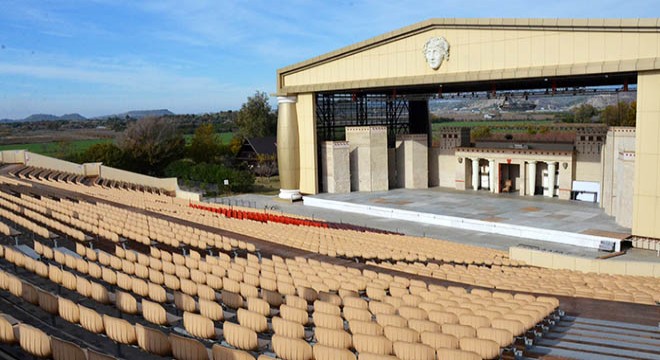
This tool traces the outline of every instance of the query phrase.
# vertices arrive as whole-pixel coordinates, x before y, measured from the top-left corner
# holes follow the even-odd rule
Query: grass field
[[[539,126],[546,126],[551,125],[556,122],[552,120],[516,120],[512,121],[492,120],[488,121],[487,120],[483,121],[453,121],[441,122],[433,123],[432,126],[434,129],[444,127],[478,127],[482,126],[495,127],[516,127]]]
[[[67,144],[67,152],[79,152],[84,151],[88,148],[96,144],[103,143],[108,143],[114,141],[111,139],[89,139],[87,140],[76,140],[68,142],[52,142],[40,143],[22,144],[0,145],[0,151],[5,150],[13,150],[24,149],[34,153],[36,153],[48,156],[56,156],[62,149],[60,144]]]
[[[216,133],[216,134],[222,143],[226,145],[230,143],[234,135],[232,132],[224,132],[220,133]],[[191,143],[193,136],[192,134],[183,135],[187,145]]]

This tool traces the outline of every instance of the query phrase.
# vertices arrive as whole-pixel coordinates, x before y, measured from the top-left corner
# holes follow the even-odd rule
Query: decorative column
[[[489,159],[489,189],[491,193],[495,192],[496,185],[495,172],[495,160],[493,159]]]
[[[472,161],[472,186],[474,191],[478,190],[480,181],[479,176],[480,178],[479,163],[479,158],[473,158]]]
[[[278,115],[277,138],[277,150],[279,174],[281,185],[279,198],[290,200],[300,200],[301,196],[299,188],[300,176],[299,142],[298,135],[298,124],[296,112],[296,103],[297,99],[294,95],[289,97],[278,97]]]
[[[532,161],[528,162],[528,176],[529,194],[527,195],[534,196],[535,192],[536,182],[536,161]]]
[[[554,162],[547,162],[548,166],[548,191],[547,196],[552,198],[554,195],[556,175],[556,165],[557,163],[553,161]]]

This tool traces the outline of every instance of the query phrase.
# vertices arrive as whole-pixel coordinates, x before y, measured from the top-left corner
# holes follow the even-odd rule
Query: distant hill
[[[26,122],[49,121],[65,120],[78,121],[84,121],[89,119],[77,113],[73,113],[60,116],[49,114],[33,114],[23,119],[0,119],[0,123],[15,122]],[[126,118],[127,116],[134,119],[139,119],[151,116],[155,117],[173,115],[177,115],[166,109],[158,109],[154,110],[135,110],[122,113],[100,116],[92,118],[90,119],[97,119],[104,120],[113,117]]]
[[[136,119],[140,119],[146,117],[155,117],[171,115],[176,115],[167,109],[158,109],[156,110],[137,110],[121,113],[97,117],[94,119],[105,119],[113,117],[125,118],[126,116]]]
[[[532,112],[541,112],[545,111],[560,112],[566,112],[577,106],[584,104],[589,104],[600,110],[610,105],[614,105],[619,101],[629,102],[636,100],[636,92],[622,92],[617,94],[575,95],[577,96],[566,95],[530,97],[527,102],[535,104],[536,108]],[[501,98],[490,99],[484,98],[475,98],[466,97],[446,98],[442,100],[433,100],[429,101],[429,107],[431,112],[439,115],[445,112],[461,112],[484,113],[498,110],[498,105],[502,104],[504,100]]]
[[[79,121],[83,121],[88,119],[77,113],[73,113],[71,114],[65,114],[61,116],[58,116],[50,114],[33,114],[23,119],[2,119],[1,122],[26,122],[47,121],[68,120]]]
[[[87,118],[77,113],[74,113],[70,114],[65,114],[61,116],[60,115],[60,120],[71,120],[78,121],[87,120]]]

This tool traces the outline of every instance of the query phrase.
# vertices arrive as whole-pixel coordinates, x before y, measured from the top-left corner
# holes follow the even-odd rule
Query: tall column
[[[495,193],[496,182],[495,175],[495,160],[493,159],[489,159],[489,189],[491,193]]]
[[[299,143],[298,134],[298,124],[296,112],[296,96],[289,97],[278,97],[278,115],[277,138],[277,150],[279,174],[281,185],[279,196],[280,198],[290,200],[297,200],[301,198],[299,187],[300,177]]]
[[[473,158],[472,161],[472,186],[474,191],[478,190],[480,181],[479,160],[479,158]]]
[[[556,162],[547,162],[548,166],[548,191],[547,195],[548,197],[552,197],[554,196],[555,184],[556,176],[555,178],[556,170]]]
[[[529,162],[528,163],[528,176],[529,194],[527,195],[533,196],[535,192],[536,182],[536,161],[531,161]]]

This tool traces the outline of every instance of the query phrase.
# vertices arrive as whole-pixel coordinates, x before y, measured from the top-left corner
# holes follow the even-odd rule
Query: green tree
[[[480,126],[473,128],[471,131],[471,137],[472,141],[483,139],[490,137],[491,133],[491,131],[490,127],[486,126]]]
[[[132,170],[153,175],[161,175],[165,166],[174,160],[179,159],[184,155],[185,147],[185,142],[183,137],[177,130],[176,126],[165,118],[145,117],[129,125],[126,130],[118,139],[118,146],[124,153],[130,162],[127,167]]]
[[[257,91],[254,96],[248,97],[247,102],[243,104],[235,121],[238,131],[239,138],[262,137],[276,135],[277,117],[275,113],[272,109],[268,101],[269,99],[267,93]]]
[[[574,122],[579,123],[589,123],[593,117],[597,115],[597,109],[593,106],[589,104],[582,104],[572,109],[572,111],[574,118]]]
[[[107,166],[120,168],[123,167],[126,162],[124,158],[124,154],[121,149],[112,143],[100,143],[91,146],[79,155],[79,162],[83,163],[88,162],[101,162]]]
[[[622,101],[614,105],[607,106],[601,113],[601,121],[609,126],[636,126],[636,102],[627,103]]]
[[[216,134],[213,125],[209,123],[199,125],[196,129],[189,149],[188,150],[189,156],[196,162],[213,162],[216,156],[220,155],[221,143]]]

